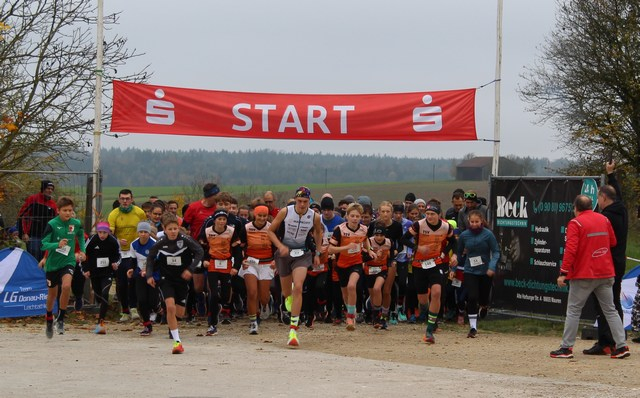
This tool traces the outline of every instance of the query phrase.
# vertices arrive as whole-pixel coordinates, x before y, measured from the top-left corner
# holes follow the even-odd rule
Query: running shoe
[[[480,308],[479,315],[480,319],[485,319],[488,313],[488,308],[485,306],[484,306]]]
[[[132,319],[132,317],[130,313],[122,313],[120,318],[119,321],[120,322],[130,322]]]
[[[182,354],[184,351],[184,349],[181,343],[182,342],[174,342],[173,348],[172,350],[172,354]]]
[[[225,325],[227,325],[231,324],[231,310],[227,308],[223,308],[220,312],[221,323]]]
[[[106,328],[103,322],[101,322],[97,324],[96,327],[93,332],[94,334],[98,334],[102,335],[106,334]]]
[[[611,355],[612,351],[611,347],[607,346],[603,346],[596,342],[592,347],[588,349],[584,349],[583,352],[584,355]]]
[[[435,338],[431,332],[427,331],[425,335],[424,337],[423,335],[423,341],[428,344],[435,344]]]
[[[260,311],[260,319],[265,320],[269,318],[271,314],[271,308],[270,304],[268,304],[264,306],[261,306]]]
[[[65,333],[64,322],[63,320],[57,320],[56,323],[56,328],[57,332],[59,335],[63,335]]]
[[[412,313],[408,320],[408,323],[413,324],[417,323],[416,322],[416,316],[413,314]]]
[[[397,325],[398,323],[397,313],[396,312],[392,312],[390,315],[389,324],[393,325]]]
[[[282,322],[283,324],[288,325],[290,324],[291,320],[291,316],[289,312],[285,311],[281,313]]]
[[[152,326],[150,325],[146,326],[145,325],[143,329],[140,333],[139,332],[140,336],[145,337],[150,336],[152,332]]]
[[[315,319],[315,315],[312,314],[307,316],[305,322],[305,326],[308,328],[313,329],[313,327]]]
[[[373,326],[375,329],[379,329],[380,328],[382,323],[381,323],[383,319],[382,317],[379,317],[373,322]]]
[[[141,318],[140,317],[136,308],[131,308],[130,311],[130,315],[132,320],[136,320]]]
[[[550,352],[550,357],[553,358],[565,358],[569,359],[574,357],[573,354],[572,349],[571,347],[567,348],[563,347],[561,347],[558,349]]]
[[[405,322],[407,321],[407,317],[403,310],[399,310],[398,313],[398,321],[401,322]]]
[[[82,297],[76,297],[75,299],[74,308],[76,311],[80,311],[83,307],[83,301]]]
[[[53,324],[53,320],[50,320],[46,321],[46,337],[50,339],[53,337],[54,331]]]
[[[477,334],[477,329],[473,328],[472,327],[468,333],[467,337],[470,338],[476,338]]]
[[[286,308],[287,312],[291,312],[292,305],[293,301],[293,299],[292,295],[290,295],[285,299],[284,303],[285,305],[285,310]]]
[[[347,324],[346,329],[349,331],[354,331],[355,329],[355,319],[347,316],[346,323]]]
[[[356,318],[354,319],[357,321],[355,322],[359,324],[364,322],[364,314],[361,312],[360,312],[356,314]]]
[[[380,325],[379,329],[382,330],[388,330],[388,326],[386,317],[381,317],[380,320]]]
[[[297,331],[294,329],[290,329],[289,334],[288,340],[287,344],[289,347],[296,348],[299,346],[299,340],[297,335]]]
[[[619,348],[618,348],[611,352],[611,358],[616,359],[622,359],[630,356],[629,346],[624,346]]]
[[[636,337],[630,340],[634,343],[640,343],[640,336],[638,337]]]
[[[459,314],[457,318],[457,321],[458,325],[463,326],[465,323],[464,315]]]
[[[258,333],[258,325],[257,321],[252,321],[254,322],[250,322],[249,334],[253,335],[257,335]]]
[[[213,336],[218,334],[217,327],[214,325],[210,325],[208,328],[207,333],[206,331],[206,336]]]

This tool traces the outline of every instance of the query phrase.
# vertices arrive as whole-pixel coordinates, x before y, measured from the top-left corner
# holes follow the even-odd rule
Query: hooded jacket
[[[610,222],[616,237],[617,245],[611,248],[611,253],[615,269],[616,276],[621,278],[624,275],[626,267],[626,251],[628,231],[628,213],[622,201],[620,186],[614,174],[608,174],[608,183],[616,190],[617,200],[601,210],[601,214],[605,216]]]

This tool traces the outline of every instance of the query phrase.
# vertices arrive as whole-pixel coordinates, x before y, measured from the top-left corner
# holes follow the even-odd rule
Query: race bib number
[[[167,259],[167,265],[174,266],[181,266],[182,264],[181,257],[177,256],[168,256]]]
[[[381,272],[382,270],[382,268],[377,266],[373,267],[370,266],[369,269],[369,274],[371,275],[375,275]]]
[[[65,246],[61,248],[58,248],[55,250],[56,252],[61,254],[65,256],[66,256],[69,254],[71,247],[68,245]]]
[[[304,255],[304,250],[300,249],[294,249],[290,251],[290,256],[295,258],[300,257]]]
[[[461,287],[463,282],[456,278],[455,278],[451,281],[451,285],[454,287]]]
[[[259,259],[252,257],[247,257],[246,262],[251,265],[257,266],[259,263]]]
[[[362,248],[361,244],[358,244],[358,247],[355,249],[349,249],[348,252],[350,254],[355,254],[361,252]]]
[[[214,268],[217,269],[227,269],[228,264],[228,260],[220,260],[216,259],[215,261],[214,259]]]
[[[434,259],[431,259],[427,260],[421,261],[421,268],[424,269],[428,269],[432,268],[436,266],[436,263]]]
[[[481,256],[477,256],[473,257],[470,257],[469,259],[471,267],[474,267],[482,265],[483,263]]]
[[[96,263],[98,268],[104,268],[109,266],[109,258],[104,258],[97,258]]]

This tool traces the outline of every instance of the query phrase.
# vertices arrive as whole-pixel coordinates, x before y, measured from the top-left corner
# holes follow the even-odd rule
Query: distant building
[[[475,157],[464,161],[456,166],[456,180],[473,181],[483,181],[488,180],[492,170],[492,163],[493,157]],[[498,174],[501,176],[524,176],[524,167],[517,163],[504,157],[500,157]]]

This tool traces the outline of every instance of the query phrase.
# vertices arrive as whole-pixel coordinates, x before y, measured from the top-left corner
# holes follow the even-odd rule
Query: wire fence
[[[52,197],[54,201],[63,196],[71,197],[75,203],[76,218],[81,220],[86,231],[92,231],[92,216],[98,213],[92,204],[93,198],[93,180],[96,174],[92,172],[46,171],[0,170],[0,212],[6,228],[16,224],[20,215],[20,210],[29,196],[41,192],[41,183],[45,180],[50,181],[54,184],[55,189]],[[42,221],[46,222],[49,220],[36,220],[32,218],[32,221]],[[29,216],[36,218],[38,214]]]

